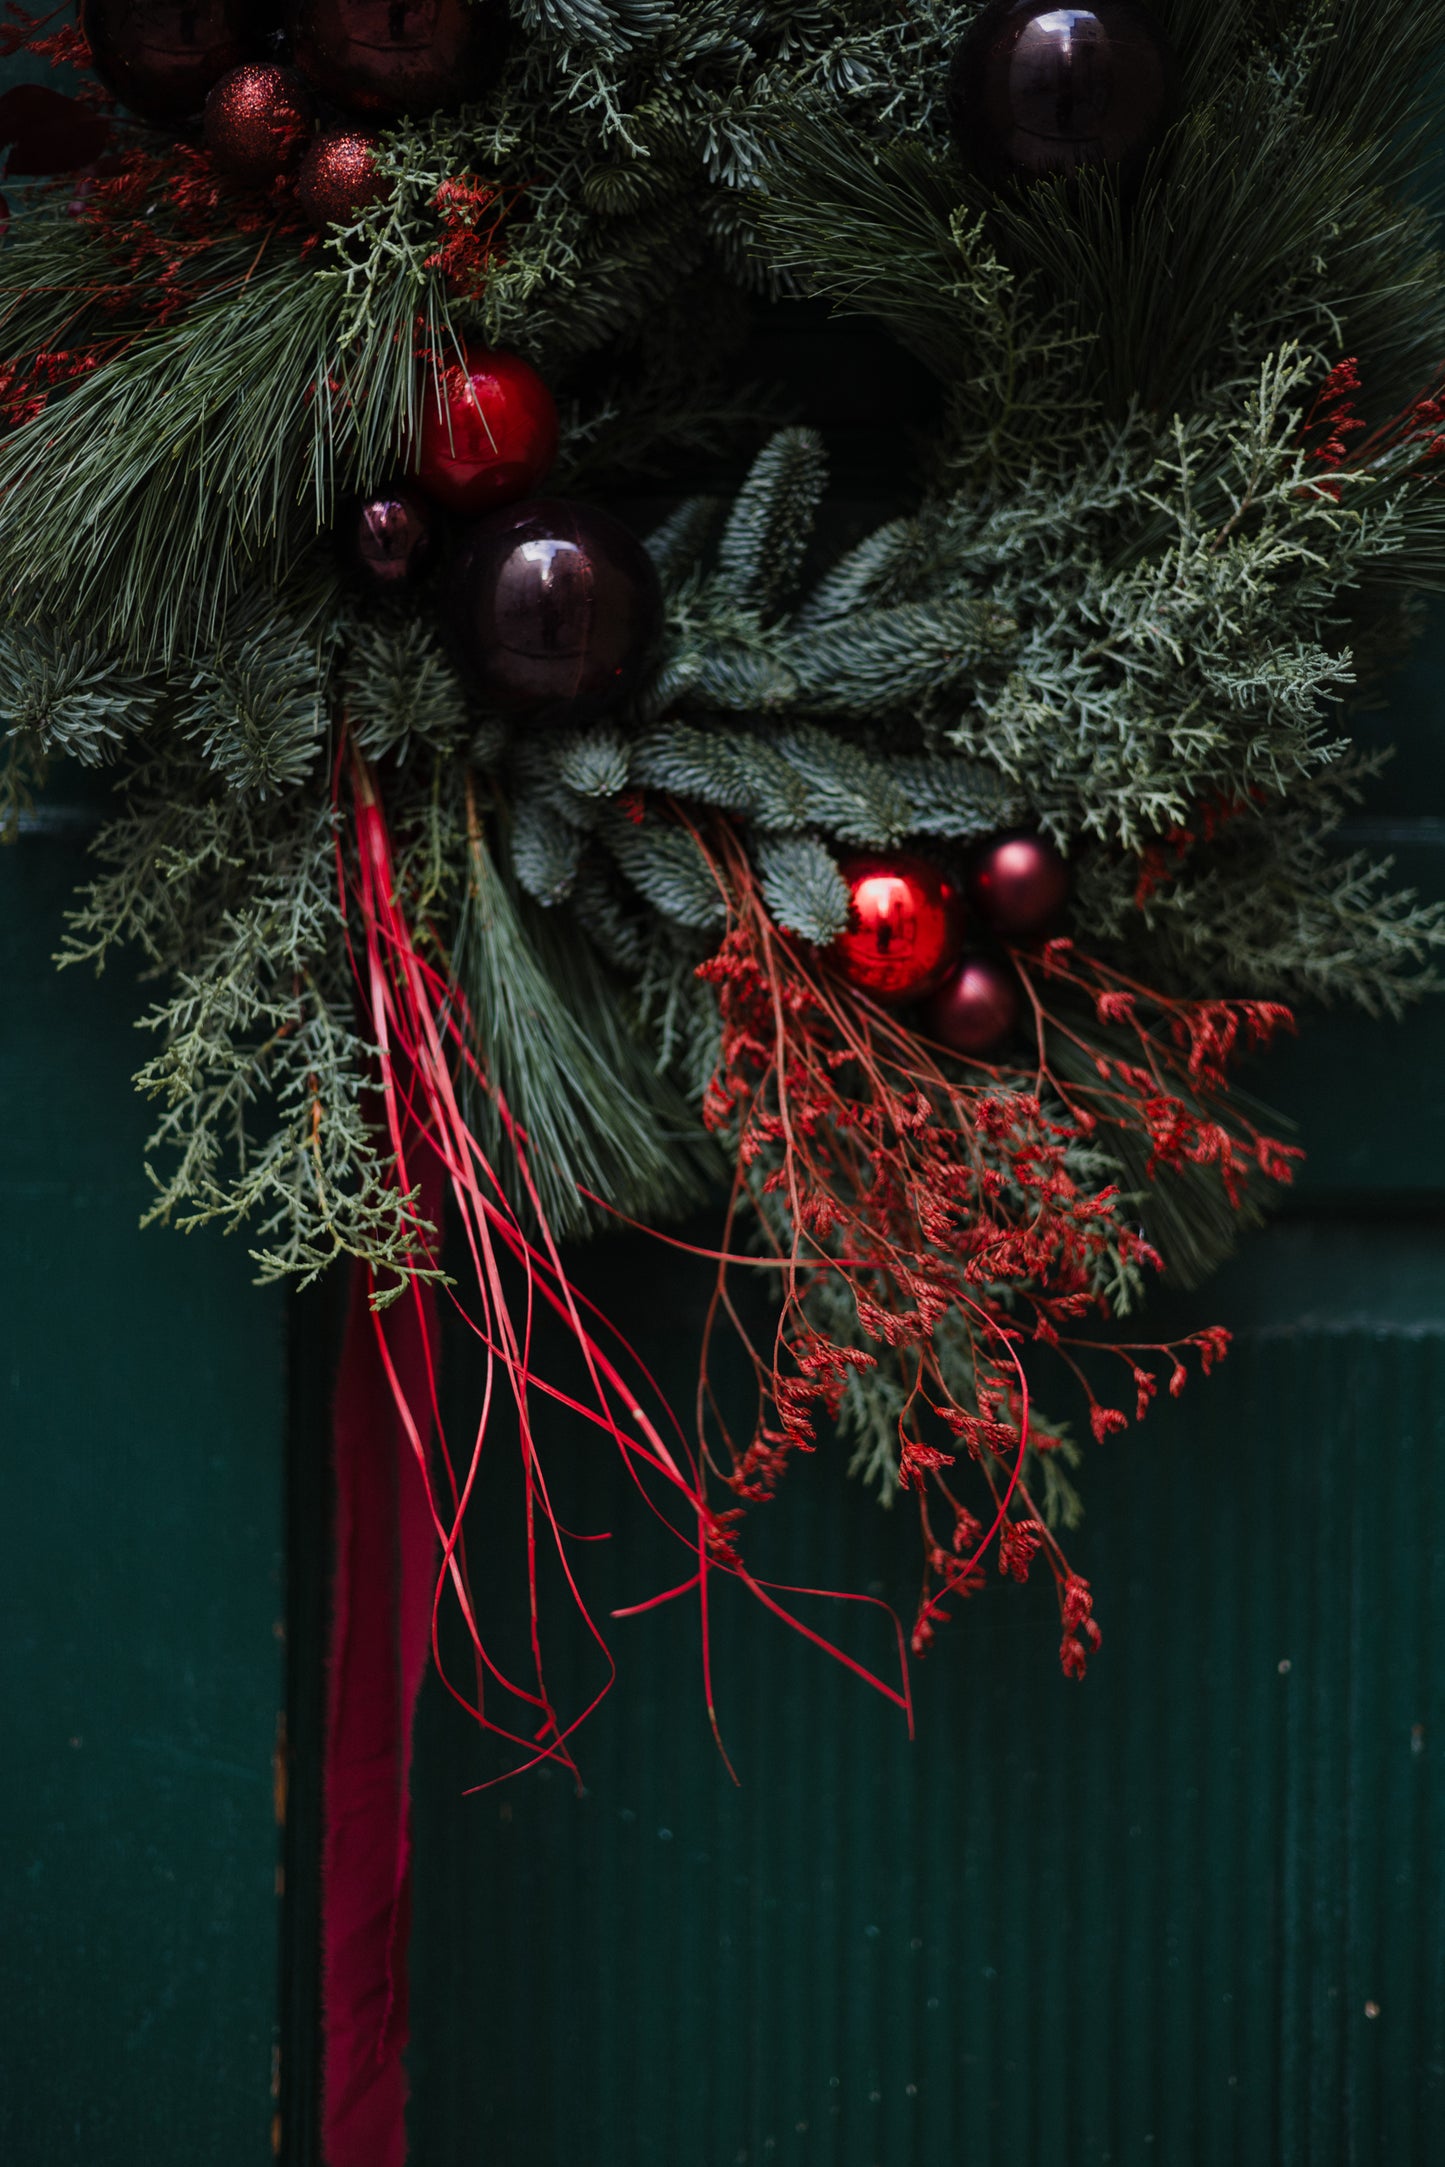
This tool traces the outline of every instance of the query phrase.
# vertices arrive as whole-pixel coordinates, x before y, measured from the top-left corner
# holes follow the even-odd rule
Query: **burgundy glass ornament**
[[[463,363],[454,363],[443,372],[439,392],[434,380],[425,394],[417,455],[417,478],[424,491],[442,505],[463,514],[474,514],[525,496],[539,485],[555,460],[558,444],[558,416],[553,396],[538,372],[518,356],[466,345]]]
[[[850,984],[884,1001],[905,1001],[921,997],[939,984],[957,960],[963,937],[962,901],[954,884],[930,862],[901,853],[857,855],[842,862],[839,870],[850,891],[850,922],[847,930],[826,950],[828,960]]]
[[[504,0],[290,0],[284,17],[296,65],[316,91],[348,112],[391,117],[451,110],[478,97],[493,83],[505,57],[509,27]]]
[[[1005,965],[987,955],[966,954],[927,1003],[924,1026],[930,1036],[960,1054],[978,1058],[993,1054],[1017,1027],[1022,1010],[1017,981]]]
[[[991,929],[1006,938],[1028,938],[1049,931],[1061,913],[1069,895],[1069,875],[1065,861],[1048,837],[1024,832],[997,836],[983,846],[969,868],[967,889],[970,900]]]
[[[993,0],[968,31],[956,51],[949,75],[946,104],[960,154],[993,184],[1069,172],[1082,165],[1109,164],[1131,177],[1170,123],[1178,101],[1178,72],[1170,43],[1152,11],[1139,0],[1094,0],[1084,6],[1057,6],[1049,0]]]
[[[123,106],[156,124],[178,124],[200,111],[207,93],[219,78],[248,58],[256,43],[254,14],[244,0],[81,0],[80,25],[89,44],[95,73]]]
[[[374,156],[375,138],[355,131],[334,131],[316,136],[306,152],[297,179],[297,198],[304,216],[315,226],[352,226],[368,207],[387,198],[394,184],[378,169]]]
[[[296,72],[272,63],[248,63],[223,76],[211,89],[205,101],[203,124],[204,139],[216,165],[236,178],[260,185],[276,178],[298,157],[307,138],[313,102]]]
[[[464,539],[453,578],[453,620],[459,643],[487,700],[506,709],[530,712],[539,719],[583,720],[612,706],[630,690],[661,627],[662,607],[658,576],[644,547],[630,531],[601,510],[566,500],[539,500],[493,513],[475,524]]]
[[[339,530],[346,562],[362,584],[379,593],[400,593],[414,586],[433,564],[438,552],[435,516],[414,487],[398,482],[361,500],[348,514]]]

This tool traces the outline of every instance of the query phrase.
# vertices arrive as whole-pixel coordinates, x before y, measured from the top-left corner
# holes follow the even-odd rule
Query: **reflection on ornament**
[[[434,515],[415,489],[402,482],[368,496],[352,508],[338,528],[345,557],[362,584],[378,592],[399,593],[413,586],[432,566],[438,550]]]
[[[354,225],[368,207],[388,198],[393,183],[379,171],[374,158],[375,138],[355,131],[337,131],[317,136],[307,150],[297,180],[297,197],[304,216],[317,227]]]
[[[997,836],[983,846],[968,869],[968,897],[990,927],[1005,938],[1028,938],[1050,930],[1063,910],[1069,894],[1069,877],[1066,863],[1050,839],[1032,832]]]
[[[1092,164],[1109,164],[1132,175],[1167,127],[1177,103],[1177,70],[1169,40],[1150,9],[1138,0],[1092,0],[1090,5],[1059,7],[1046,0],[993,0],[966,33],[950,67],[947,96],[950,121],[961,156],[992,183],[1027,180]]]
[[[417,477],[424,490],[439,503],[462,514],[473,514],[514,501],[536,488],[550,469],[558,448],[558,417],[552,394],[536,370],[518,356],[468,344],[463,359],[444,370],[439,388],[433,380],[424,399],[417,457]]]
[[[256,45],[252,13],[243,0],[81,0],[80,24],[89,45],[95,73],[123,106],[157,124],[177,124],[200,111],[207,93],[220,77],[243,62]]]
[[[931,997],[925,1015],[925,1027],[929,1035],[960,1054],[975,1057],[992,1055],[1017,1027],[1022,1007],[1017,982],[1007,967],[989,956],[974,954],[964,956],[955,970]]]
[[[394,116],[451,110],[480,96],[493,82],[505,56],[508,34],[505,0],[290,0],[285,19],[297,67],[317,91],[344,109],[362,114]]]
[[[826,951],[829,961],[850,984],[885,1001],[904,1001],[921,997],[939,984],[957,958],[964,933],[961,900],[953,883],[930,862],[901,853],[857,856],[844,861],[839,870],[850,891],[849,927]]]
[[[205,101],[203,128],[206,143],[217,166],[239,179],[261,184],[278,177],[301,151],[311,119],[311,101],[306,88],[294,71],[269,63],[248,63],[223,76],[211,89]]]
[[[496,512],[470,528],[460,554],[453,581],[453,617],[456,634],[486,700],[508,709],[529,711],[541,719],[583,720],[614,705],[631,689],[661,628],[662,608],[659,580],[646,549],[630,531],[605,512],[567,500],[542,500]]]

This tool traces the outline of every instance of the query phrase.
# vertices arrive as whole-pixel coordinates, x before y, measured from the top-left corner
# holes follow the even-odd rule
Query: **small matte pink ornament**
[[[429,497],[447,509],[466,515],[479,514],[532,494],[552,467],[558,448],[558,414],[551,391],[536,370],[518,356],[468,343],[461,363],[453,363],[442,372],[439,400],[435,381],[429,383],[424,397],[416,467],[417,482]]]
[[[825,951],[830,962],[849,983],[880,1000],[901,1002],[919,998],[937,986],[956,961],[963,939],[963,906],[955,885],[930,862],[902,853],[853,856],[838,868],[850,892],[850,927]]]
[[[1017,1027],[1021,1012],[1020,994],[1013,974],[993,957],[969,953],[930,999],[924,1015],[927,1034],[959,1054],[977,1058],[993,1055]]]
[[[1049,839],[1033,832],[1000,835],[983,846],[969,870],[967,885],[969,898],[990,929],[1007,939],[1027,939],[1049,931],[1063,910],[1069,894],[1069,871],[1060,853]]]

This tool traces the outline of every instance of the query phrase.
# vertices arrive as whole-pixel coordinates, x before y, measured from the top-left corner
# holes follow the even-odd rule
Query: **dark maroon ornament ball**
[[[260,184],[276,179],[301,154],[309,129],[313,105],[308,90],[293,70],[270,63],[246,63],[221,78],[211,89],[205,101],[203,128],[206,144],[217,167],[239,179]]]
[[[455,632],[484,697],[495,705],[546,719],[582,720],[608,709],[630,690],[661,627],[662,607],[658,577],[644,546],[627,528],[600,510],[569,500],[538,500],[493,513],[473,525],[464,539],[453,577],[452,606]]]
[[[849,983],[885,1002],[917,999],[937,987],[957,961],[963,938],[963,907],[956,886],[930,862],[904,853],[874,853],[843,860],[839,869],[851,895],[849,927],[826,951],[828,960]]]
[[[424,396],[417,457],[417,476],[422,489],[437,502],[463,515],[476,514],[516,500],[537,488],[551,468],[558,449],[558,415],[553,395],[540,374],[519,356],[467,344],[462,361],[451,364]]]
[[[1069,877],[1066,863],[1050,839],[1033,832],[997,836],[983,846],[969,868],[967,887],[970,900],[990,928],[1005,939],[1026,939],[1051,931],[1061,915],[1069,893]]]
[[[352,226],[368,207],[387,198],[393,183],[379,170],[374,157],[375,138],[356,131],[333,131],[316,136],[305,154],[297,180],[297,197],[304,216],[315,226]]]
[[[505,57],[509,25],[504,0],[289,0],[284,17],[296,64],[316,91],[346,111],[388,117],[451,110],[480,96],[494,80]]]
[[[245,0],[81,0],[80,23],[90,47],[94,71],[122,106],[157,124],[179,124],[199,112],[210,89],[221,77],[247,59],[256,47],[256,16]]]
[[[398,594],[411,589],[433,565],[438,552],[435,515],[419,493],[407,483],[396,483],[367,497],[352,507],[342,522],[340,537],[345,560],[362,585],[375,592]]]
[[[984,1057],[995,1054],[1017,1027],[1022,1009],[1017,981],[1004,964],[987,955],[967,954],[930,999],[924,1017],[928,1034],[961,1055]]]
[[[965,34],[950,68],[947,99],[950,120],[961,155],[993,184],[1069,172],[1082,165],[1110,164],[1131,177],[1168,126],[1178,102],[1177,68],[1169,42],[1153,11],[1139,0],[1092,0],[1089,5],[1060,7],[1047,0],[994,0]]]

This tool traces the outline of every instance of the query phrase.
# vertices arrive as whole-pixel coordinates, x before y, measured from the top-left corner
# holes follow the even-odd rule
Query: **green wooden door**
[[[0,1659],[6,1742],[0,1814],[7,1989],[0,2069],[0,2157],[21,2167],[121,2167],[184,2158],[237,2167],[269,2157],[278,1981],[276,1816],[272,1785],[283,1689],[284,1342],[282,1302],[254,1290],[242,1245],[140,1230],[146,1112],[129,1085],[138,1058],[136,985],[54,973],[64,901],[83,871],[84,812],[55,815],[0,855],[0,1108],[5,1144],[0,1170],[0,1410],[5,1508],[0,1524]]]

